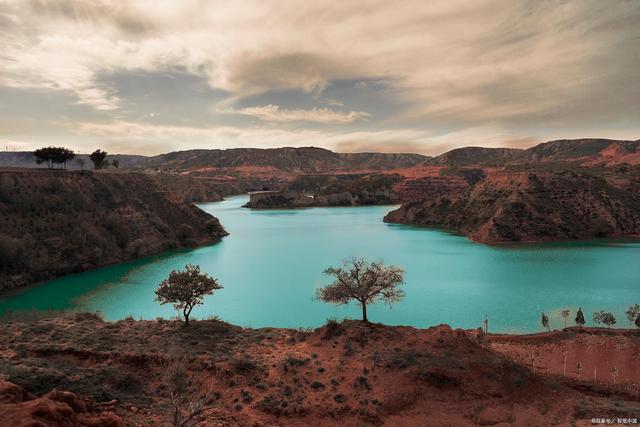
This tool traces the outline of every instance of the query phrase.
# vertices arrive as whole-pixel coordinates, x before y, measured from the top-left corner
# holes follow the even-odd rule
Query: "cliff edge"
[[[486,176],[473,185],[455,191],[410,202],[391,212],[383,219],[387,222],[443,227],[455,230],[468,236],[472,240],[484,243],[535,242],[544,241],[586,239],[640,235],[640,193],[637,182],[630,180],[616,180],[590,174],[570,171],[559,172],[491,171]]]

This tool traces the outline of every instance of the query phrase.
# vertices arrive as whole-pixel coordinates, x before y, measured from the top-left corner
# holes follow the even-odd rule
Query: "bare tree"
[[[576,373],[578,377],[578,379],[581,379],[581,376],[583,369],[582,363],[578,362],[576,368]]]
[[[172,426],[177,427],[188,427],[196,424],[196,417],[213,408],[205,406],[205,401],[202,397],[194,396],[193,393],[189,393],[189,387],[190,383],[185,362],[183,358],[175,358],[168,370],[168,374],[166,381],[173,410],[171,418]]]
[[[206,274],[200,274],[200,266],[186,265],[185,271],[172,271],[167,279],[161,282],[156,291],[156,300],[162,304],[171,303],[176,310],[181,310],[185,319],[185,325],[188,326],[190,313],[195,306],[203,303],[203,298],[208,295],[212,295],[215,291],[223,288],[215,279],[210,277]]]
[[[368,324],[367,305],[380,300],[390,305],[403,299],[406,294],[398,287],[404,283],[404,271],[396,266],[386,266],[381,262],[370,262],[362,258],[354,257],[343,261],[343,267],[329,267],[324,273],[335,278],[334,282],[316,290],[317,298],[325,302],[336,304],[346,304],[353,300],[357,301],[362,307],[362,321]]]
[[[567,326],[567,319],[569,318],[570,314],[570,310],[562,310],[561,313],[561,315],[564,319],[564,328],[568,327]]]

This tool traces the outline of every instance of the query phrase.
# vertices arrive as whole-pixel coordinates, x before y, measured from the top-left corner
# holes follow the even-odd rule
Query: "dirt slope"
[[[9,323],[0,328],[1,353],[0,376],[39,396],[54,388],[69,390],[110,409],[134,425],[166,425],[173,413],[170,396],[175,387],[174,374],[186,378],[185,403],[178,405],[186,416],[188,404],[196,404],[202,411],[195,419],[198,425],[248,426],[421,425],[445,426],[498,425],[567,425],[596,416],[631,416],[640,412],[637,391],[621,375],[617,388],[564,381],[561,376],[535,374],[515,356],[516,350],[530,351],[531,339],[511,337],[509,351],[498,337],[485,340],[474,331],[453,330],[445,325],[424,329],[375,325],[368,327],[358,322],[331,323],[313,331],[282,329],[243,329],[215,320],[194,322],[187,328],[174,321],[136,321],[104,322],[92,315],[77,315],[70,317],[19,323]],[[584,333],[586,337],[604,347],[610,347],[610,335]],[[548,342],[572,343],[572,336],[548,336]],[[638,336],[629,335],[626,339],[637,344]]]

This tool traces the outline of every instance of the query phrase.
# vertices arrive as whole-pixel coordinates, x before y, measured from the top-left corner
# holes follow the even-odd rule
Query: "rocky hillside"
[[[516,160],[522,159],[527,157],[527,150],[520,149],[500,148],[468,147],[452,150],[427,161],[426,164],[455,166],[484,165],[501,165]]]
[[[248,186],[236,180],[223,177],[216,177],[200,176],[192,174],[162,173],[151,173],[150,176],[162,187],[166,190],[173,193],[175,197],[189,203],[196,203],[220,201],[225,196],[246,193]]]
[[[46,170],[16,171],[0,171],[0,290],[137,258],[179,247],[194,246],[217,241],[226,234],[218,220],[163,188],[150,175],[133,173],[107,173],[50,171]]]
[[[369,426],[583,425],[593,417],[632,417],[640,413],[640,404],[637,400],[639,372],[634,366],[639,344],[634,331],[593,333],[588,329],[524,337],[499,337],[496,341],[475,331],[452,330],[446,324],[426,329],[377,325],[366,326],[356,321],[332,322],[315,330],[241,328],[217,320],[193,321],[188,328],[178,322],[165,320],[104,322],[94,315],[78,314],[62,318],[5,323],[0,329],[0,376],[19,387],[0,382],[0,414],[7,414],[18,425],[37,419],[44,425],[53,425],[63,409],[69,416],[93,426],[119,426],[124,419],[128,425],[169,425],[176,412],[181,422],[195,412],[192,425],[238,426],[334,426],[338,425]],[[561,350],[569,349],[566,379],[562,376]],[[620,374],[615,386],[608,382],[613,360]],[[597,366],[599,384],[586,377]],[[586,366],[582,377],[574,372],[578,361]],[[530,354],[539,355],[531,369]],[[52,389],[70,391],[51,393]]]
[[[424,156],[416,154],[354,153],[336,153],[325,149],[313,147],[294,148],[286,147],[269,149],[243,148],[220,150],[193,150],[174,152],[149,158],[142,162],[140,166],[188,170],[208,167],[215,168],[229,168],[245,166],[270,167],[282,170],[308,174],[315,173],[368,171],[385,170],[416,165],[428,159]]]
[[[556,161],[571,161],[586,165],[594,165],[611,166],[625,163],[635,165],[640,163],[640,140],[636,141],[601,139],[580,139],[578,140],[558,140],[540,144],[527,150],[530,160],[547,162]]]
[[[611,166],[625,164],[635,165],[640,163],[640,141],[601,139],[590,139],[556,140],[542,143],[528,149],[469,147],[455,149],[443,154],[425,161],[425,165],[469,166],[502,167],[507,166],[512,167],[523,166],[544,168],[549,163],[558,163],[588,166]]]
[[[444,227],[459,231],[475,241],[486,243],[525,242],[556,240],[589,239],[594,237],[640,235],[640,187],[636,180],[615,180],[580,172],[529,172],[493,171],[475,183],[454,191],[405,204],[385,217],[384,221],[411,224]]]

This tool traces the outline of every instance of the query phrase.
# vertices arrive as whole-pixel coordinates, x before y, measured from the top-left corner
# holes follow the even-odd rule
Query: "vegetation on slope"
[[[144,174],[112,173],[92,173],[35,170],[31,171],[0,171],[0,289],[5,290],[16,286],[154,254],[174,248],[194,246],[217,241],[226,233],[216,218],[179,199],[159,186],[152,178]]]

